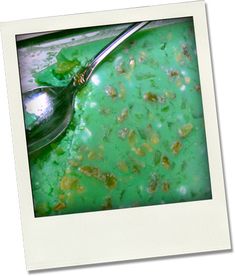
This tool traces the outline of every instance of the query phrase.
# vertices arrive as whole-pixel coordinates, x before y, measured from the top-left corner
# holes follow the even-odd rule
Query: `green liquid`
[[[35,215],[41,216],[76,213],[112,209],[209,199],[211,198],[211,192],[203,114],[195,43],[192,21],[138,32],[132,36],[110,55],[95,71],[87,86],[77,95],[73,120],[63,137],[35,156],[30,156],[30,165]],[[111,39],[105,39],[83,45],[62,49],[57,58],[57,63],[36,74],[36,79],[39,84],[62,86],[67,84],[76,70],[96,54]]]

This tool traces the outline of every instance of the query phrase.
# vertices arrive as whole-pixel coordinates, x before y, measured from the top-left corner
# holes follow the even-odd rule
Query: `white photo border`
[[[9,103],[14,151],[24,245],[27,270],[32,270],[129,260],[155,257],[231,249],[224,185],[223,171],[217,117],[208,35],[206,14],[204,1],[192,2],[109,11],[44,18],[9,22],[0,24],[3,42],[3,48]],[[53,216],[38,218],[34,216],[27,150],[24,124],[16,43],[16,35],[58,30],[117,24],[121,23],[176,18],[193,17],[198,60],[208,153],[212,195],[212,199],[190,202],[160,205],[105,211]]]

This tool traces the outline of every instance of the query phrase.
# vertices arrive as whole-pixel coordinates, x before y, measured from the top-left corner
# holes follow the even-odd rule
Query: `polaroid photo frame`
[[[222,162],[216,108],[206,16],[205,4],[202,0],[197,2],[184,3],[126,9],[83,14],[79,14],[2,23],[1,27],[11,122],[18,188],[25,254],[27,270],[33,270],[102,263],[184,254],[226,250],[231,249],[224,185]],[[43,216],[39,217],[35,216],[28,157],[22,104],[21,85],[16,42],[17,36],[33,35],[39,33],[99,26],[145,21],[193,17],[199,73],[204,117],[212,198],[203,200],[127,208],[93,212],[86,212],[63,215]]]

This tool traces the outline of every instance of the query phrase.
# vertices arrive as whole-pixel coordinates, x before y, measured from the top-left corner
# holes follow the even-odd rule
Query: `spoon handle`
[[[93,58],[85,69],[83,73],[83,81],[84,83],[88,81],[91,76],[91,75],[94,70],[103,59],[108,55],[125,40],[130,36],[137,31],[142,28],[150,22],[148,21],[143,21],[145,22],[141,22],[135,23],[131,25],[116,37],[108,44]]]

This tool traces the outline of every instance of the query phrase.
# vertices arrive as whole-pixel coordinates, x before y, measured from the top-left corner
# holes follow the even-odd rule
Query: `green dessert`
[[[35,216],[47,216],[161,204],[210,199],[211,191],[201,94],[193,26],[192,20],[162,27],[139,31],[122,44],[99,65],[85,88],[77,94],[73,119],[64,135],[37,154],[29,156]],[[70,81],[75,72],[113,38],[107,38],[81,45],[63,48],[58,54],[56,63],[35,74],[36,81],[41,85],[65,86]],[[26,122],[29,126],[35,120],[26,114]]]

